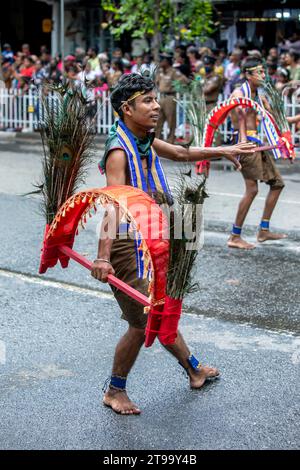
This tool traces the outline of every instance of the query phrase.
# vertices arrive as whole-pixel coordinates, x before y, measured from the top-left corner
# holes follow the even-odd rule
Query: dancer
[[[224,157],[233,162],[237,169],[242,168],[236,157],[241,154],[255,152],[254,144],[244,143],[233,146],[210,148],[192,147],[188,149],[180,146],[170,144],[155,138],[153,131],[158,123],[160,106],[157,101],[154,81],[139,74],[130,74],[122,77],[110,96],[113,109],[119,114],[119,119],[112,128],[106,146],[104,155],[99,164],[100,170],[106,173],[107,185],[131,185],[152,193],[156,190],[162,191],[171,198],[169,187],[157,154],[174,161],[183,162],[193,162],[214,157]],[[120,340],[116,348],[109,386],[104,395],[103,402],[117,412],[123,414],[140,414],[140,409],[129,398],[126,392],[126,380],[144,342],[147,317],[144,313],[143,306],[134,301],[121,292],[113,288],[114,295],[122,311],[122,316],[129,324],[127,332]],[[100,237],[97,258],[92,265],[92,276],[103,282],[107,282],[107,275],[113,274],[142,293],[148,296],[147,281],[138,278],[134,240],[124,236],[128,229],[127,224],[121,223],[115,240],[105,237]],[[192,354],[179,331],[174,345],[164,346],[186,370],[192,388],[200,388],[207,379],[220,376],[217,368],[200,365],[198,361]]]
[[[270,220],[279,197],[284,186],[283,180],[275,164],[272,156],[268,153],[257,152],[253,155],[244,155],[240,157],[240,162],[242,166],[241,172],[244,178],[245,184],[245,193],[239,204],[237,213],[230,237],[228,241],[228,247],[243,249],[254,249],[255,245],[244,240],[241,236],[242,228],[250,207],[258,192],[258,181],[264,182],[270,186],[258,232],[257,237],[258,242],[264,242],[268,240],[279,240],[287,237],[287,234],[280,234],[271,232],[269,228]],[[271,112],[270,107],[265,96],[260,93],[260,88],[266,78],[264,68],[260,59],[254,58],[249,58],[244,61],[243,70],[246,80],[244,84],[232,93],[231,97],[247,97],[259,102],[267,111]],[[232,112],[232,121],[234,129],[234,135],[237,142],[244,142],[251,141],[258,145],[262,145],[258,137],[257,124],[257,113],[251,108],[245,110],[238,108]]]

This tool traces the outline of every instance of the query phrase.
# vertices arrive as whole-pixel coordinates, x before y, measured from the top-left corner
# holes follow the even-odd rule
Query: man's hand
[[[224,158],[225,158],[231,161],[235,166],[236,170],[241,170],[241,165],[238,159],[237,158],[239,155],[252,154],[256,152],[256,148],[257,148],[256,144],[253,144],[249,142],[244,142],[246,143],[241,143],[231,146],[222,147],[224,150]]]
[[[91,274],[94,278],[104,283],[108,283],[108,275],[110,274],[114,275],[115,273],[114,269],[110,263],[105,261],[95,260],[92,265]]]

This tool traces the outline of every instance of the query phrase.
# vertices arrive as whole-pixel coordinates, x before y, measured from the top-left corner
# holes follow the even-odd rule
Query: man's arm
[[[219,77],[213,77],[207,81],[204,85],[203,87],[203,91],[205,95],[209,95],[215,91],[220,87],[220,82]]]
[[[91,275],[102,282],[107,282],[107,278],[109,274],[114,274],[115,272],[113,268],[109,262],[110,258],[111,249],[113,241],[109,236],[109,226],[112,227],[116,226],[119,222],[119,210],[115,207],[114,210],[106,213],[103,220],[101,230],[101,234],[99,238],[97,260],[93,261]],[[121,185],[126,185],[126,156],[124,151],[119,149],[111,151],[107,158],[106,169],[107,186]],[[100,261],[101,259],[108,261]]]
[[[249,143],[241,143],[233,146],[203,147],[192,147],[186,148],[179,145],[175,145],[167,143],[159,139],[155,138],[153,144],[155,150],[159,156],[175,161],[182,162],[195,162],[203,160],[208,160],[212,158],[224,157],[232,162],[239,171],[242,167],[236,157],[239,155],[254,153],[256,148],[255,144]]]
[[[239,141],[243,143],[248,141],[247,140],[247,131],[246,114],[245,110],[241,107],[238,107],[234,109],[230,112],[232,119],[233,123],[235,120],[238,124],[239,132]],[[234,90],[230,97],[231,98],[243,98],[244,96],[241,90],[237,89],[235,90]]]

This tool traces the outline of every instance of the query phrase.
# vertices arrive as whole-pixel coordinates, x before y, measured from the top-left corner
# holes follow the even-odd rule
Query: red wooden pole
[[[108,281],[109,283],[125,293],[132,298],[140,303],[145,306],[150,306],[149,299],[144,295],[135,289],[131,287],[113,275],[109,274],[108,277]],[[65,245],[62,245],[57,248],[67,256],[80,264],[86,268],[91,270],[92,263],[87,259],[81,255]]]

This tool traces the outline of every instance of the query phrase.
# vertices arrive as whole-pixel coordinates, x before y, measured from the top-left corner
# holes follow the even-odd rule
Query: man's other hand
[[[257,148],[256,144],[250,143],[251,142],[247,142],[243,143],[239,143],[235,145],[231,146],[224,147],[224,157],[232,162],[237,170],[241,170],[241,165],[238,159],[237,158],[238,155],[252,154],[256,152],[256,148]]]
[[[105,261],[95,260],[92,265],[91,271],[91,275],[96,279],[104,283],[108,282],[108,275],[110,274],[114,275],[115,273],[114,269],[110,263]]]

